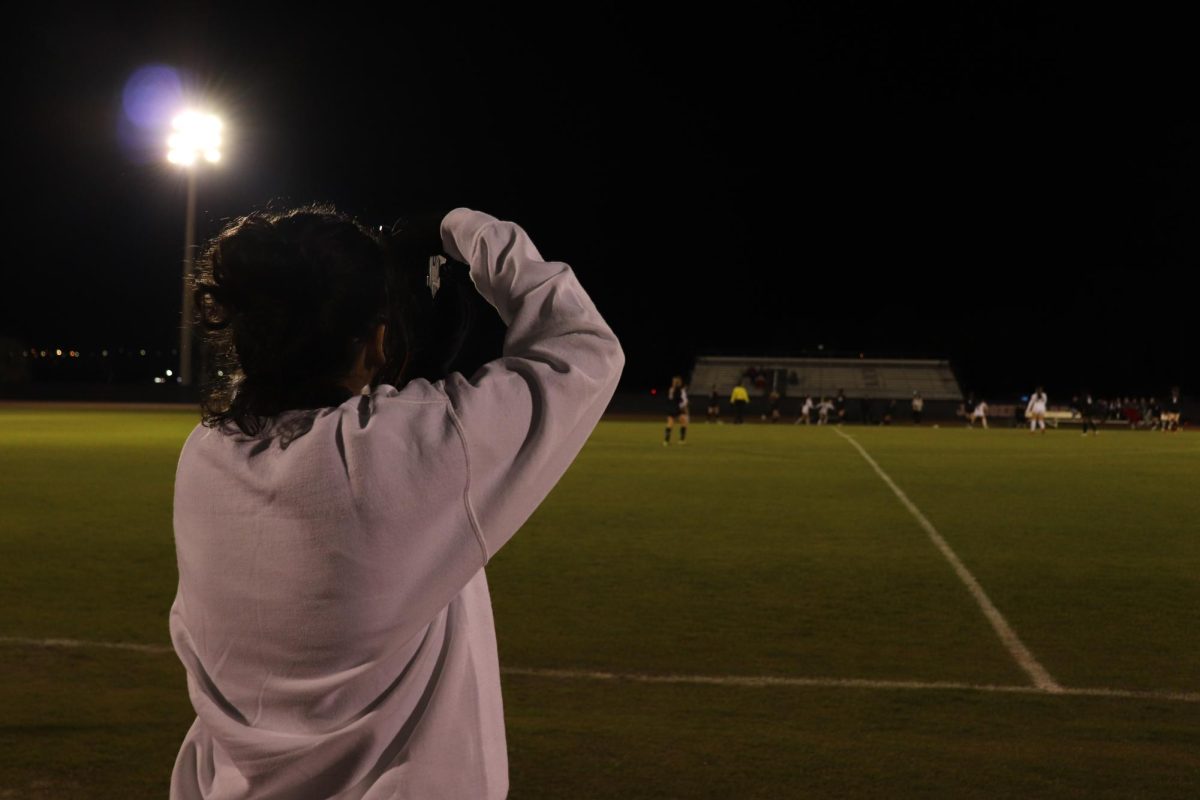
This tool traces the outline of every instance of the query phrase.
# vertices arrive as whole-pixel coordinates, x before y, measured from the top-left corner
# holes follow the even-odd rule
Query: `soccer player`
[[[672,428],[677,419],[680,427],[679,445],[686,445],[686,438],[688,419],[688,400],[686,388],[682,377],[677,375],[672,378],[672,383],[667,392],[668,406],[668,413],[663,446],[669,445]]]
[[[1031,434],[1040,429],[1043,436],[1046,430],[1045,419],[1048,403],[1048,398],[1043,388],[1039,386],[1030,398],[1026,408],[1026,417],[1029,421]]]
[[[1090,427],[1093,436],[1098,433],[1098,426],[1096,420],[1097,414],[1097,404],[1092,396],[1089,392],[1085,392],[1080,398],[1077,407],[1081,416],[1082,426],[1082,435],[1087,436]]]
[[[914,425],[920,425],[921,423],[924,406],[924,400],[918,391],[914,391],[911,403],[912,413],[912,417]]]
[[[749,395],[743,381],[732,389],[730,401],[734,411],[735,417],[734,424],[743,424],[743,417],[745,409],[749,403]]]
[[[818,406],[818,425],[824,425],[828,423],[830,412],[834,410],[835,406],[826,396]]]
[[[988,423],[987,419],[988,405],[986,400],[980,400],[975,406],[969,418],[969,426],[973,428],[976,421],[980,422],[983,429],[988,429]]]
[[[711,423],[714,422],[719,422],[719,397],[716,385],[714,383],[711,393],[707,410],[707,421]]]
[[[781,397],[778,391],[772,390],[768,399],[770,422],[774,423],[778,422],[781,416],[780,407]]]
[[[1181,429],[1182,413],[1180,391],[1178,387],[1172,387],[1169,398],[1162,411],[1162,430],[1165,432],[1177,432]]]
[[[814,408],[814,404],[811,395],[806,395],[802,406],[800,415],[794,424],[803,424],[807,425],[811,424],[812,420],[811,416]]]
[[[843,390],[839,389],[838,394],[833,403],[833,407],[836,413],[836,420],[839,425],[845,423],[847,401]]]

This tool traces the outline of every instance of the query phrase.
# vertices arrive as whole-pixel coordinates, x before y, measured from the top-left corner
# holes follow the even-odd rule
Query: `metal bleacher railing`
[[[843,390],[848,398],[879,399],[897,399],[909,397],[916,391],[929,401],[961,401],[962,393],[948,361],[939,360],[893,359],[835,359],[704,356],[697,359],[690,382],[693,394],[708,393],[715,386],[719,394],[726,395],[745,377],[751,392],[765,393],[775,389],[785,396],[832,396]]]

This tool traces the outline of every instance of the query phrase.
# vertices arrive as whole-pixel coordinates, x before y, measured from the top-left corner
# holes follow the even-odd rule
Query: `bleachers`
[[[889,399],[908,398],[917,390],[928,401],[961,401],[962,393],[948,361],[899,359],[832,359],[705,356],[697,359],[690,382],[690,389],[694,396],[707,394],[715,384],[719,393],[726,396],[750,368],[758,370],[764,380],[758,392],[769,392],[773,387],[786,397],[801,397],[806,394],[832,397],[841,389],[848,398]],[[755,393],[757,387],[750,385],[751,394]]]

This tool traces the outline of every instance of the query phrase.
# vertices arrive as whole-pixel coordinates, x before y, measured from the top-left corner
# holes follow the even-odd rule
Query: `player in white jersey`
[[[818,425],[824,425],[828,423],[830,412],[834,410],[835,406],[826,396],[817,407],[819,412],[818,417]]]
[[[988,428],[987,416],[988,406],[986,400],[980,400],[975,406],[969,418],[969,426],[974,427],[975,422],[978,421],[984,429]]]
[[[811,396],[806,395],[802,406],[800,415],[794,424],[803,424],[807,425],[812,423],[811,415],[815,407]]]
[[[1030,398],[1026,410],[1026,416],[1029,421],[1031,434],[1038,429],[1044,434],[1046,429],[1045,418],[1047,410],[1048,402],[1047,396],[1043,388],[1039,386],[1035,392]]]

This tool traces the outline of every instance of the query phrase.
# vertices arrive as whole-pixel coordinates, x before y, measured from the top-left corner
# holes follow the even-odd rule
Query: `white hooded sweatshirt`
[[[545,262],[519,226],[460,208],[445,217],[440,230],[446,252],[469,265],[473,283],[508,325],[502,357],[468,378],[456,373],[434,384],[418,379],[399,391],[387,384],[334,408],[284,413],[268,436],[252,437],[197,425],[184,445],[177,470],[173,513],[180,586],[170,616],[171,640],[187,672],[188,692],[197,715],[175,763],[170,794],[176,800],[454,798],[503,798],[508,792],[507,758],[494,625],[483,566],[527,519],[574,460],[612,397],[625,359],[616,339],[566,264]]]

